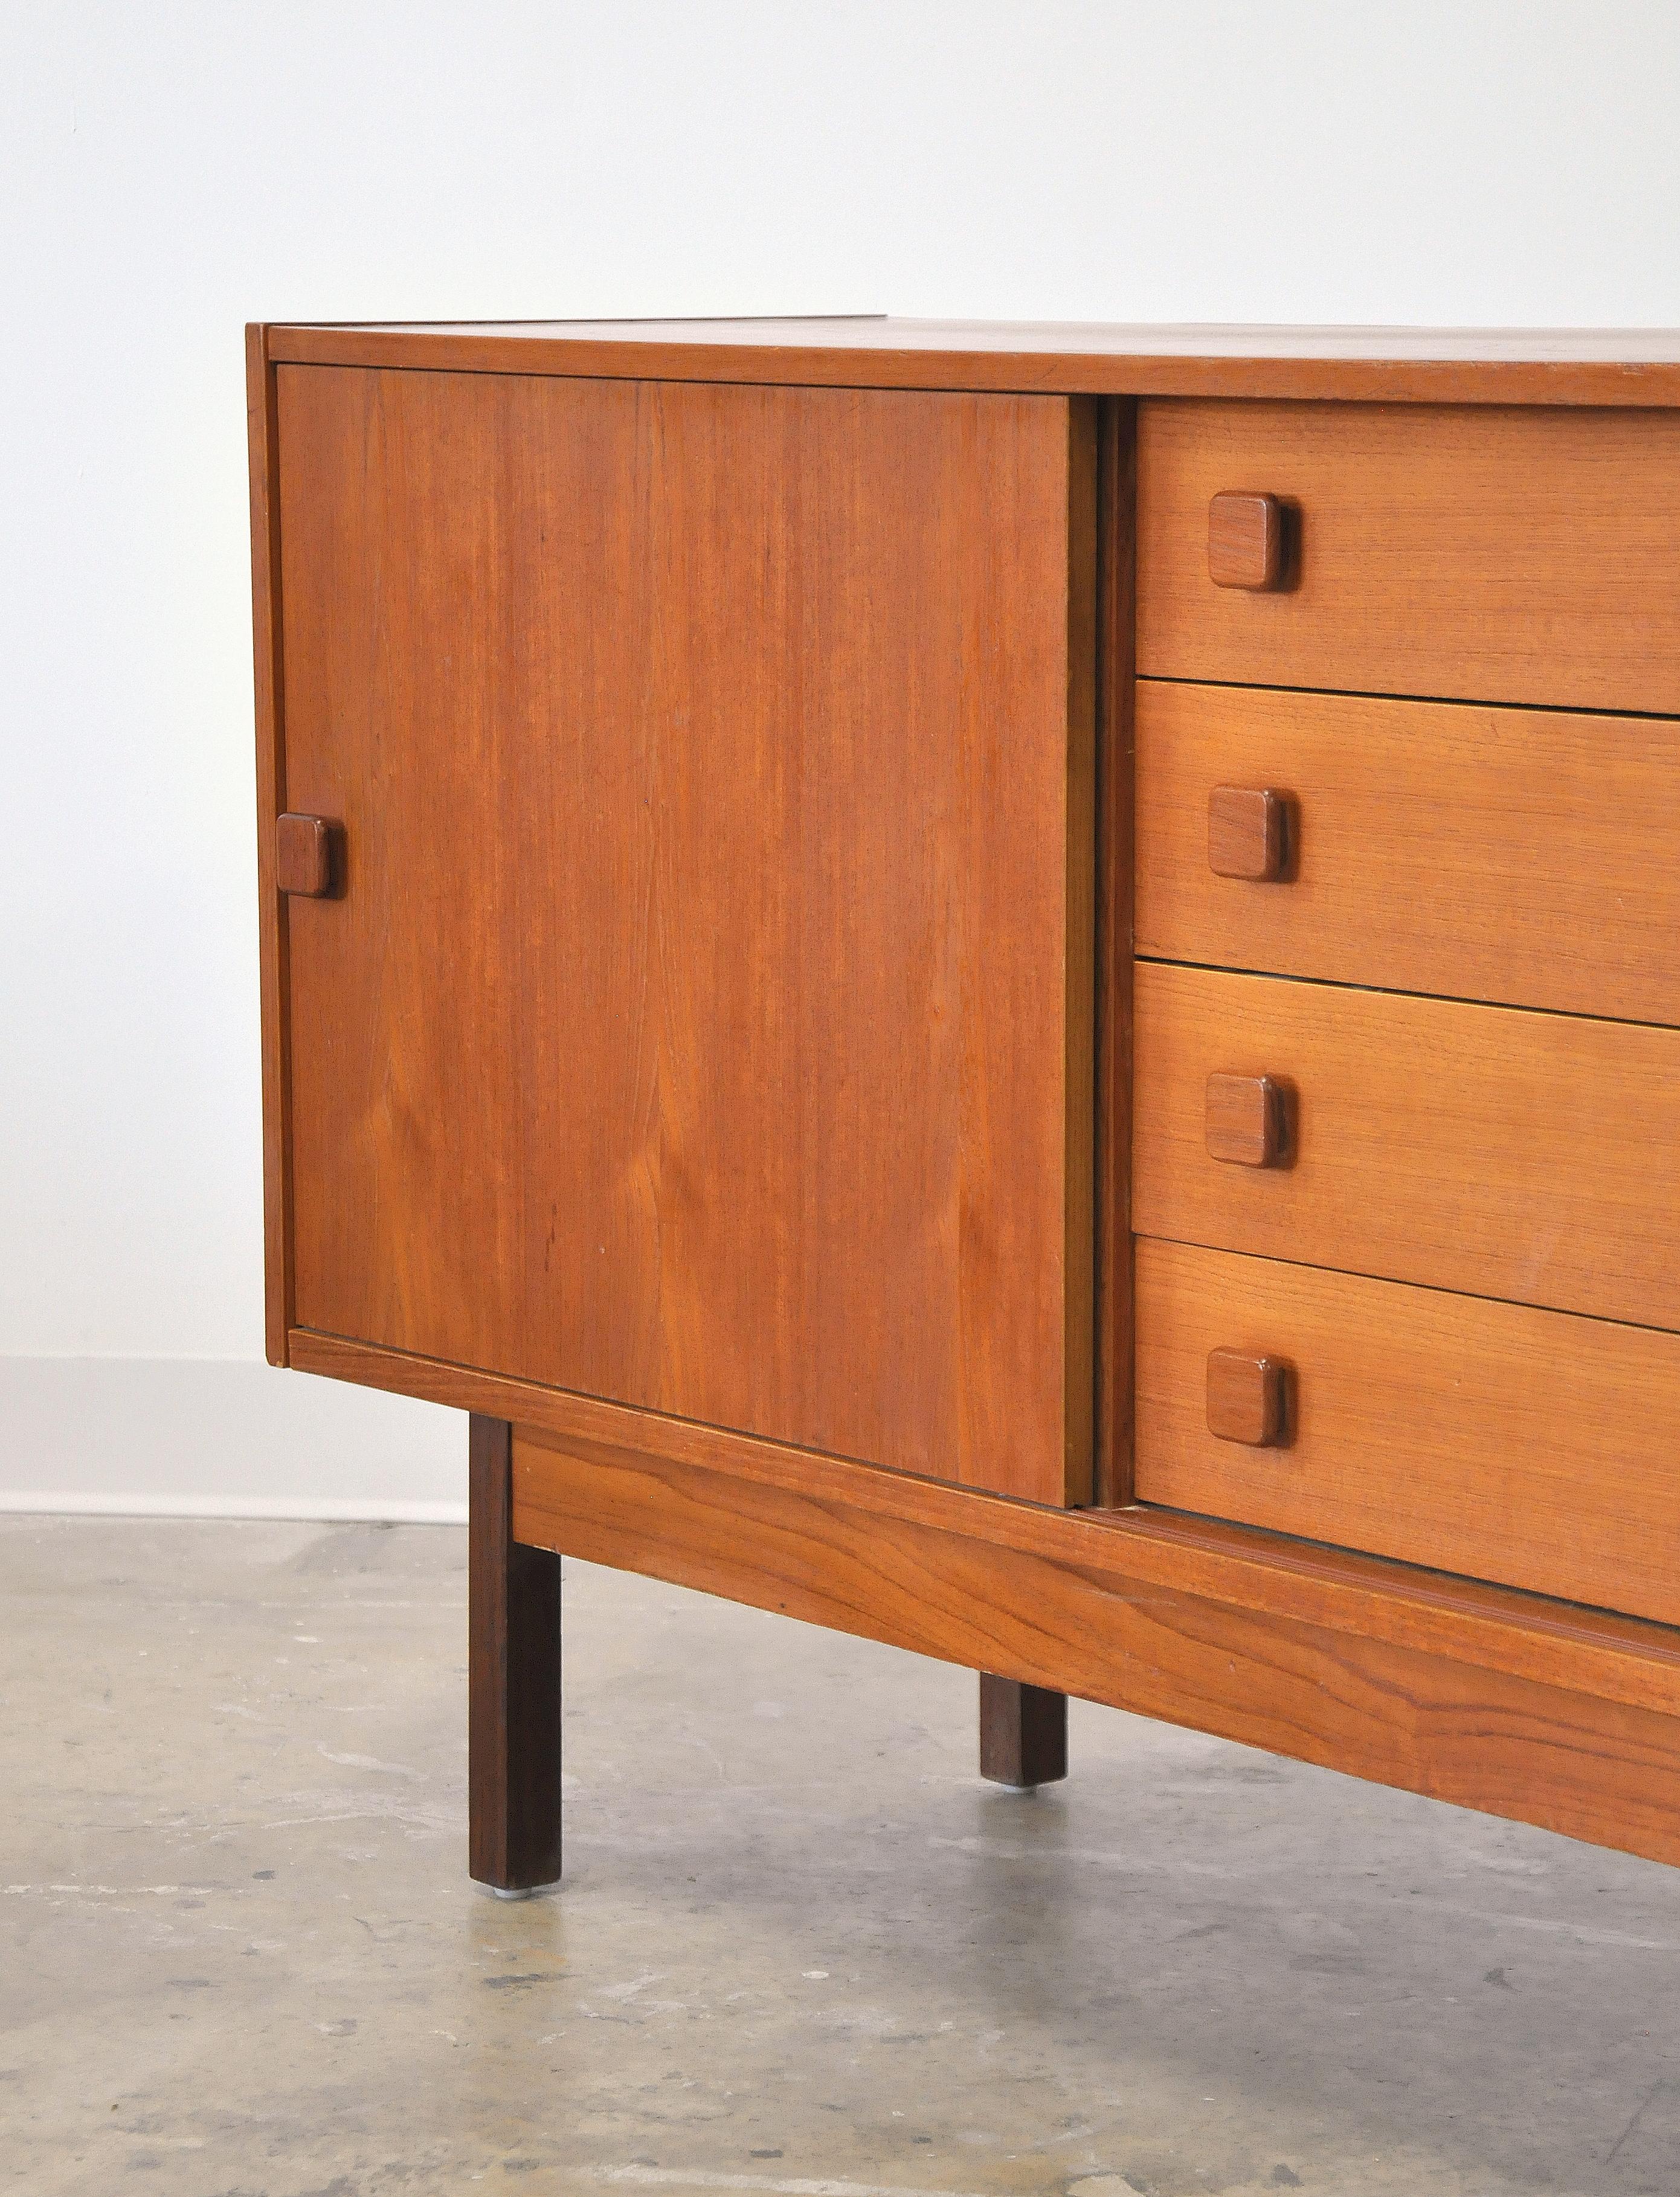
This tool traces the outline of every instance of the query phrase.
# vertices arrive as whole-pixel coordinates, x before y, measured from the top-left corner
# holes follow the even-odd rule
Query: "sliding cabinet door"
[[[1091,1474],[1093,424],[1092,408],[1056,397],[671,385],[284,366],[278,370],[285,807],[341,826],[342,874],[332,893],[286,902],[294,1324],[826,1452],[1057,1503],[1087,1496]]]

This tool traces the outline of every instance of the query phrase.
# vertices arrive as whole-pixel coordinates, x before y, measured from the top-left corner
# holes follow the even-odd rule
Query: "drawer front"
[[[1675,1427],[1680,1423],[1680,1339],[1666,1334],[1189,1247],[1145,1241],[1137,1246],[1137,1492],[1139,1498],[1673,1623],[1680,1622],[1680,1482],[1675,1472]],[[1286,1396],[1281,1438],[1266,1446],[1215,1436],[1208,1424],[1208,1359],[1216,1353],[1268,1359],[1283,1371]]]
[[[1145,1234],[1663,1327],[1680,1328],[1680,1032],[1142,962],[1135,983],[1134,1227]],[[1272,1164],[1243,1163],[1264,1150],[1271,1101],[1264,1085],[1280,1094],[1285,1123]]]
[[[1680,414],[1157,400],[1139,409],[1138,665],[1144,675],[1654,712],[1680,712]],[[1249,507],[1273,498],[1285,520],[1283,556],[1272,559],[1277,584],[1255,585],[1267,572],[1266,535]]]
[[[1680,1025],[1680,727],[1666,722],[1142,681],[1137,696],[1137,943],[1140,954],[1393,988]],[[1256,878],[1263,849],[1220,844],[1220,818],[1269,791],[1283,806],[1281,875]]]

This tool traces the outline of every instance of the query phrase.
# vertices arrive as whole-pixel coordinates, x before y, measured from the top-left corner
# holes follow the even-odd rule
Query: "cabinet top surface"
[[[432,367],[437,369],[886,386],[941,386],[1105,394],[1364,397],[1370,400],[1680,405],[1680,329],[1428,329],[1413,328],[993,322],[841,316],[794,318],[270,325],[265,331],[267,357],[280,362]]]

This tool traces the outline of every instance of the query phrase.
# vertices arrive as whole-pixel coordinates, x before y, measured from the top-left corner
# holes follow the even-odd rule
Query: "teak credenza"
[[[1680,339],[980,327],[837,322],[252,328],[249,338],[260,811],[268,1335],[271,1360],[470,1411],[472,1872],[504,1892],[550,1882],[559,1869],[559,1551],[680,1582],[980,1670],[982,1771],[1022,1785],[1063,1775],[1069,1692],[1648,1856],[1680,1863]]]

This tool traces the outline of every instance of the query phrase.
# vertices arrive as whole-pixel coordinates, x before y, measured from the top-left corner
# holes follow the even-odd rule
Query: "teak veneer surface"
[[[1680,414],[1654,411],[1150,402],[1139,408],[1138,669],[1144,675],[1646,712],[1680,711]],[[1267,593],[1217,587],[1208,573],[1208,506],[1229,490],[1267,492],[1292,509],[1297,536],[1291,584]]]
[[[1680,1031],[1145,962],[1135,973],[1134,1222],[1138,1233],[1660,1327],[1680,1328]],[[1212,1158],[1206,1146],[1207,1079],[1213,1074],[1269,1075],[1289,1089],[1289,1159],[1277,1167],[1236,1166]]]
[[[1676,1492],[1675,1429],[1680,1423],[1680,1336],[1190,1247],[1146,1241],[1137,1246],[1138,1396],[1136,1484],[1139,1498],[1673,1623],[1680,1622],[1680,1505]],[[1227,1349],[1270,1355],[1290,1365],[1288,1433],[1283,1446],[1246,1449],[1208,1432],[1203,1375],[1210,1351]]]
[[[634,378],[949,388],[1041,389],[1074,393],[1642,406],[1680,404],[1680,330],[1441,330],[1383,328],[973,322],[865,316],[779,319],[273,325],[266,332],[269,357],[281,361]]]
[[[269,1357],[484,1415],[512,1444],[479,1516],[507,1565],[559,1549],[1680,1863],[1680,1628],[1664,1457],[1680,1346],[1680,1058],[1668,727],[1680,686],[1680,333],[1014,327],[840,320],[258,328],[250,332]],[[1212,874],[1212,785],[1271,788],[1285,805],[1272,882]],[[1282,562],[1245,566],[1208,574],[1210,504],[1226,494],[1277,499]],[[330,890],[284,901],[274,823],[287,809],[331,831]],[[1277,1135],[1237,1137],[1218,1108],[1208,1156],[1208,1076],[1272,1077]],[[1282,1419],[1216,1406],[1209,1433],[1208,1364],[1276,1368]],[[519,1719],[516,1674],[478,1643],[474,1678]],[[542,1632],[530,1702],[556,1679]]]
[[[1680,732],[1667,722],[1144,681],[1137,694],[1137,946],[1143,955],[1680,1026]],[[1209,796],[1225,785],[1287,791],[1290,813],[1288,876],[1264,883],[1216,875],[1209,861]]]
[[[1107,1562],[1092,1568],[848,1502],[818,1475],[802,1489],[739,1480],[699,1467],[539,1441],[515,1428],[514,1527],[520,1539],[594,1562],[649,1574],[963,1665],[1230,1736],[1255,1746],[1664,1859],[1680,1861],[1680,1731],[1674,1719],[1277,1614],[1263,1617],[1175,1583],[1128,1573],[1127,1537],[1087,1526],[1110,1544]]]
[[[1091,1493],[1095,409],[1059,398],[688,386],[285,367],[278,372],[289,806],[343,823],[345,889],[287,911],[296,1318],[302,1325],[826,1450],[1057,1502]]]

